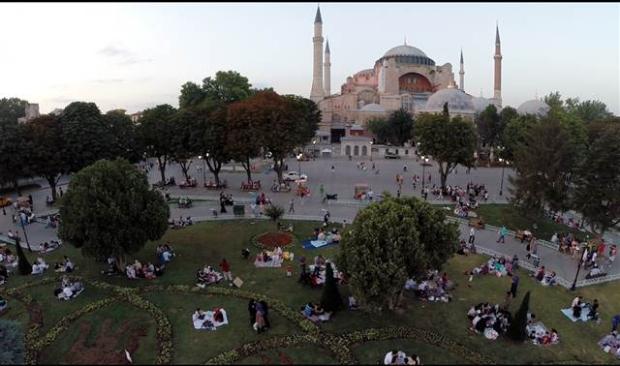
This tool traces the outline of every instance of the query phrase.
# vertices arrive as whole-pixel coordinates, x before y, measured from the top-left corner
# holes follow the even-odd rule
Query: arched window
[[[351,147],[350,145],[346,145],[345,152],[346,155],[349,156],[351,155]]]
[[[367,146],[363,145],[365,146],[362,146],[362,156],[367,156],[368,152],[367,150]]]
[[[356,145],[354,147],[354,156],[359,156],[359,147],[360,146]]]

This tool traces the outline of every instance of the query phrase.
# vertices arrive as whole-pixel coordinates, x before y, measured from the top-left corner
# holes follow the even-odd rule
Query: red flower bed
[[[293,240],[292,236],[290,234],[281,232],[270,232],[261,235],[256,238],[257,242],[264,248],[270,250],[274,249],[276,247],[284,247],[291,244]]]

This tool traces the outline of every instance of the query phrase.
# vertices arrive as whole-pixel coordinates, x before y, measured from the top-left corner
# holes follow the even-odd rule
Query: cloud
[[[120,66],[128,66],[143,63],[148,63],[154,61],[149,58],[141,58],[136,55],[128,49],[124,48],[120,46],[110,44],[98,51],[98,54],[102,55],[106,57],[118,60],[116,64]]]
[[[131,52],[129,50],[125,49],[112,45],[108,45],[99,51],[98,53],[109,57],[122,56],[126,57],[130,56]]]

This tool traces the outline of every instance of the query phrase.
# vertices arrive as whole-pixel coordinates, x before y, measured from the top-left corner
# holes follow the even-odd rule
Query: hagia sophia
[[[463,55],[461,50],[459,73],[459,83],[457,87],[452,64],[446,63],[439,65],[423,51],[406,43],[391,48],[375,61],[371,68],[359,71],[347,78],[345,83],[341,85],[339,93],[332,94],[330,69],[331,65],[331,54],[328,40],[325,44],[322,32],[323,23],[320,8],[317,8],[314,24],[313,51],[313,78],[310,99],[317,103],[322,114],[322,119],[318,133],[324,142],[339,143],[355,140],[363,141],[363,136],[367,136],[367,124],[370,119],[388,116],[391,112],[402,108],[414,115],[424,112],[441,112],[446,102],[451,115],[459,115],[472,118],[490,105],[495,105],[499,111],[502,107],[502,59],[499,29],[496,25],[494,64],[494,92],[492,98],[475,97],[465,91],[465,76]],[[544,102],[535,99],[524,103],[518,109],[519,114],[545,114],[549,107]],[[355,150],[362,151],[361,147]]]

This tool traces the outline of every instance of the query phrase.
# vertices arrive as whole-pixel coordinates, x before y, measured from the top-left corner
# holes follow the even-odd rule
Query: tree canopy
[[[32,170],[30,167],[30,162],[31,145],[28,140],[25,126],[21,124],[4,123],[0,125],[0,153],[0,184],[4,184],[11,183],[16,189],[19,195],[18,179],[22,178],[32,176]]]
[[[477,135],[473,123],[458,116],[451,118],[447,113],[437,114],[422,113],[418,118],[416,122],[415,134],[418,138],[420,145],[419,150],[422,155],[431,155],[438,164],[441,181],[441,187],[445,188],[448,175],[458,164],[469,167],[473,165],[474,161],[474,155],[477,145]]]
[[[179,104],[180,108],[194,107],[199,106],[205,107],[211,110],[218,106],[225,105],[248,98],[252,93],[251,86],[247,78],[235,71],[217,71],[215,78],[205,77],[201,86],[189,81],[182,86]]]
[[[402,108],[392,112],[387,119],[380,118],[372,119],[368,122],[368,128],[376,137],[380,143],[388,143],[394,145],[400,146],[412,139],[414,122],[413,117],[409,112]]]
[[[341,241],[338,262],[339,268],[350,276],[350,287],[356,298],[371,308],[381,308],[386,305],[391,309],[395,307],[400,296],[406,279],[424,274],[428,269],[439,269],[456,252],[458,244],[457,224],[445,222],[445,213],[414,197],[397,199],[388,195],[381,202],[370,205],[360,210],[349,230],[345,231]]]
[[[138,136],[147,156],[157,158],[159,168],[162,182],[166,182],[165,173],[165,169],[168,162],[174,152],[171,140],[174,129],[173,118],[176,112],[175,108],[167,104],[163,104],[150,109],[144,110],[142,116],[139,121]]]
[[[21,323],[17,321],[11,320],[0,319],[0,364],[5,365],[15,365],[24,364],[25,351],[24,336]]]
[[[18,123],[18,119],[25,116],[25,109],[28,104],[28,101],[17,98],[2,98],[0,101],[0,125],[9,124],[15,125]]]
[[[150,189],[146,176],[126,160],[118,159],[113,161],[101,160],[75,174],[64,197],[60,212],[63,219],[59,227],[59,237],[77,248],[81,248],[83,254],[100,260],[112,255],[122,260],[127,254],[132,254],[142,249],[148,240],[158,240],[168,228],[169,207],[160,193]]]

